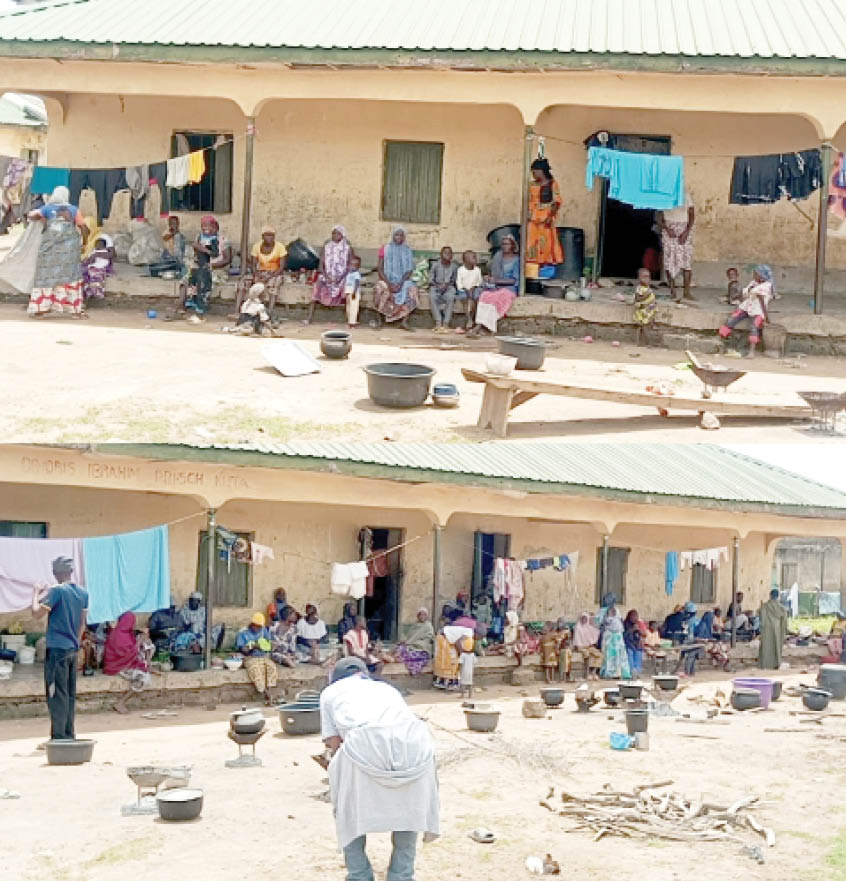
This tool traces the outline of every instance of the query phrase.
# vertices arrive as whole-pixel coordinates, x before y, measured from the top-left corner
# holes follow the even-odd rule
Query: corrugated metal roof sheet
[[[396,479],[421,479],[421,473],[430,472],[433,480],[439,475],[460,475],[470,483],[489,484],[491,480],[536,484],[540,493],[555,486],[613,491],[640,496],[666,497],[773,506],[846,510],[846,493],[718,446],[694,444],[508,443],[442,444],[374,443],[368,444],[306,442],[286,444],[226,445],[145,446],[152,458],[174,458],[181,450],[199,451],[207,461],[238,461],[237,453],[245,452],[302,461],[305,470],[315,466],[305,460],[323,460],[327,465],[349,463],[387,468]],[[120,445],[97,446],[100,450],[120,453]]]
[[[97,44],[416,50],[425,52],[484,51],[579,53],[701,57],[846,59],[846,6],[842,0],[518,0],[309,0],[253,0],[233,4],[232,0],[146,0],[141,4],[118,0],[69,0],[50,5],[32,7],[0,17],[0,40],[61,41]]]

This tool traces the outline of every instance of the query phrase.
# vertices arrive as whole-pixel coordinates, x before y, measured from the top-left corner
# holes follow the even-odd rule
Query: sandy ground
[[[21,305],[0,304],[0,373],[15,380],[4,384],[0,434],[6,441],[54,442],[141,441],[241,442],[271,439],[281,441],[314,439],[460,442],[492,439],[490,434],[476,428],[483,387],[463,381],[461,367],[484,370],[484,354],[495,346],[491,340],[469,343],[457,335],[441,336],[422,331],[356,329],[350,359],[341,362],[322,359],[322,373],[286,380],[266,364],[260,352],[266,341],[223,335],[224,318],[212,317],[200,328],[181,322],[169,324],[124,310],[93,310],[88,322],[55,315],[39,321],[27,319]],[[513,412],[508,441],[550,438],[731,443],[841,441],[844,435],[823,434],[803,424],[769,420],[725,418],[720,432],[701,431],[694,416],[663,417],[643,407],[541,395]],[[680,394],[700,394],[701,384],[689,371],[674,368],[684,355],[666,350],[554,339],[543,370],[522,376],[639,391],[650,383],[667,382]],[[733,386],[739,396],[757,402],[798,402],[795,390],[845,390],[846,365],[841,359],[805,357],[776,362],[762,357],[753,361],[722,361],[750,372]],[[408,412],[376,408],[368,398],[363,365],[383,361],[423,362],[436,368],[436,381],[457,383],[462,403],[456,410],[440,410],[428,405]],[[285,323],[284,332],[319,357],[319,335],[328,325],[305,328],[297,322]]]
[[[543,721],[522,718],[521,696],[531,692],[501,685],[476,696],[494,700],[504,709],[497,736],[466,732],[458,698],[428,691],[413,694],[409,703],[432,723],[439,753],[443,838],[420,849],[417,879],[512,879],[524,876],[527,855],[553,853],[566,876],[597,880],[641,876],[660,881],[705,877],[778,881],[846,878],[846,814],[842,794],[846,781],[842,758],[846,719],[832,715],[822,726],[799,724],[800,700],[785,696],[767,712],[726,717],[722,723],[685,724],[666,718],[650,719],[650,751],[614,752],[608,746],[609,731],[622,730],[621,718],[595,708],[588,717],[576,714],[572,697]],[[118,877],[200,877],[208,879],[295,877],[303,881],[343,878],[329,805],[315,798],[326,789],[322,770],[308,758],[319,749],[318,737],[288,738],[280,734],[278,716],[267,710],[269,734],[259,743],[262,769],[225,769],[235,749],[225,736],[229,706],[213,710],[181,709],[175,718],[148,722],[139,716],[82,716],[77,733],[97,739],[93,763],[78,767],[50,767],[35,746],[44,737],[45,720],[0,722],[0,786],[19,791],[21,800],[0,800],[5,878],[63,881],[110,881]],[[566,833],[567,823],[538,806],[550,783],[584,795],[610,782],[618,790],[671,778],[677,791],[728,803],[748,793],[760,797],[757,818],[776,829],[777,843],[760,866],[734,842],[683,844],[606,839],[597,843],[585,832]],[[120,817],[120,806],[135,797],[124,767],[152,761],[193,764],[193,783],[205,789],[203,818],[190,825],[168,825],[152,817]],[[680,712],[695,709],[686,694],[713,695],[715,682],[698,682],[674,702]],[[372,836],[371,849],[378,877],[385,877],[387,836]],[[492,845],[475,844],[466,835],[480,824],[494,830],[499,839]],[[801,729],[802,733],[769,733],[768,728]],[[813,677],[785,676],[786,684]]]

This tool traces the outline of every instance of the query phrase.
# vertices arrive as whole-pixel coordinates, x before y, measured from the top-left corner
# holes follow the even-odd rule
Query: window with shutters
[[[236,560],[233,555],[228,561],[224,556],[217,555],[215,571],[216,584],[212,597],[214,606],[250,607],[251,603],[252,573],[252,565]],[[197,589],[207,596],[208,567],[207,531],[200,532],[198,546]],[[251,533],[238,532],[238,537],[251,541],[253,537]]]
[[[382,219],[387,221],[435,224],[440,222],[443,159],[444,145],[440,143],[397,141],[385,141],[384,146],[382,204]]]
[[[691,601],[698,604],[709,604],[715,602],[716,590],[716,583],[717,569],[711,569],[700,564],[693,564],[691,574]]]
[[[204,150],[206,172],[200,182],[177,189],[169,189],[171,211],[186,212],[212,212],[224,214],[232,212],[233,142],[233,135],[229,133],[211,133],[179,131],[173,134],[171,140],[171,157],[175,158],[189,152]]]
[[[46,522],[10,521],[0,520],[0,537],[31,538],[47,538],[48,534],[48,526]]]
[[[614,596],[616,603],[621,604],[625,601],[628,560],[630,549],[617,547],[608,547],[607,582],[603,590],[602,579],[602,547],[597,550],[597,555],[595,600],[598,605],[605,594],[610,593]]]

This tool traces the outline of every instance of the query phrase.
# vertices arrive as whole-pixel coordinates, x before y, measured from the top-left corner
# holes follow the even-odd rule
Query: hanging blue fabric
[[[592,190],[594,176],[609,178],[608,196],[639,209],[668,210],[685,204],[684,157],[612,150],[607,148],[591,147],[588,152],[586,175],[587,190]]]
[[[678,552],[669,552],[666,554],[665,567],[665,589],[668,596],[673,595],[674,585],[679,575],[679,556]]]
[[[89,605],[88,622],[93,623],[116,620],[126,611],[151,612],[170,606],[169,535],[167,525],[119,535],[82,540],[86,587],[89,593]]]

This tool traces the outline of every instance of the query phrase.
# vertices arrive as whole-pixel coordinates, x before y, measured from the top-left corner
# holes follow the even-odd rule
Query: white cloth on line
[[[351,564],[345,563],[333,563],[330,578],[330,588],[332,593],[341,596],[350,596],[352,581]]]
[[[358,837],[371,833],[401,831],[423,833],[427,841],[439,835],[438,784],[433,741],[425,723],[411,711],[397,690],[388,684],[353,675],[330,685],[320,694],[321,734],[323,739],[338,735],[344,741],[329,765],[330,790],[335,816],[338,845],[342,849]]]
[[[350,564],[351,583],[349,593],[350,597],[356,600],[360,600],[366,595],[368,574],[368,566],[366,561],[358,561]]]
[[[503,558],[496,558],[494,562],[493,579],[493,599],[495,603],[499,603],[506,594],[506,565],[507,561]]]
[[[74,565],[73,582],[80,585],[84,584],[84,575],[82,541],[78,539],[51,539],[0,537],[0,613],[19,612],[31,606],[34,584],[41,582],[51,585],[56,584],[52,571],[52,561],[60,556],[72,558]]]
[[[188,185],[190,156],[186,155],[167,160],[167,171],[166,186],[169,188],[181,188]]]
[[[23,293],[27,295],[31,294],[35,279],[38,253],[44,226],[40,221],[29,224],[14,246],[0,263],[0,293],[9,294]]]
[[[275,560],[274,550],[271,547],[262,545],[252,541],[250,550],[251,556],[251,561],[253,565],[259,565],[265,562],[266,559]]]
[[[520,563],[509,559],[507,569],[507,580],[508,602],[509,608],[515,608],[522,604],[524,599],[524,593],[523,570]]]
[[[693,552],[688,551],[684,551],[679,553],[679,570],[682,571],[685,569],[685,565],[692,568],[693,562]]]

